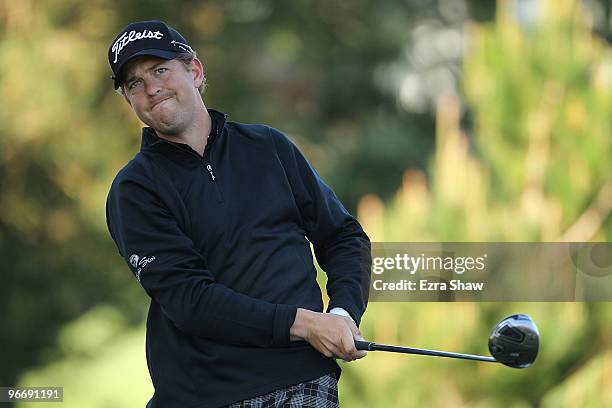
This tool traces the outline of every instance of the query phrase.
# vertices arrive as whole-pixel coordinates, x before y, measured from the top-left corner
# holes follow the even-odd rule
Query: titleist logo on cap
[[[133,30],[129,32],[125,32],[121,37],[116,40],[111,49],[114,53],[115,57],[113,63],[117,62],[119,54],[124,47],[131,42],[146,38],[155,39],[162,39],[164,34],[159,31],[154,32],[146,29],[140,32]]]

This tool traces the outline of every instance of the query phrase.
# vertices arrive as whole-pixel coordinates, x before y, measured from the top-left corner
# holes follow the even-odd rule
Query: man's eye
[[[164,72],[167,71],[167,68],[160,68],[162,67],[158,68],[157,67],[156,71],[159,75],[160,74]]]
[[[141,81],[133,81],[128,84],[128,89],[131,90],[135,88],[140,82]]]

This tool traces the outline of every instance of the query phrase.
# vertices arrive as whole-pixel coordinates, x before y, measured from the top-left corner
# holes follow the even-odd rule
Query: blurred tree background
[[[152,392],[144,360],[144,322],[148,300],[124,265],[106,231],[103,204],[112,178],[139,148],[139,122],[112,88],[106,54],[109,41],[129,21],[163,18],[189,38],[206,67],[209,86],[204,96],[207,106],[226,111],[235,121],[271,123],[296,141],[351,211],[356,212],[373,241],[610,241],[612,234],[612,120],[612,55],[610,44],[612,21],[610,1],[378,0],[318,0],[147,1],[5,0],[0,3],[0,233],[1,274],[0,297],[0,385],[64,385],[66,407],[142,407]],[[486,354],[487,331],[504,315],[518,311],[532,314],[542,333],[542,352],[536,365],[525,372],[481,364],[375,354],[344,367],[340,397],[346,407],[493,406],[612,407],[612,307],[606,303],[404,303],[370,304],[361,331],[376,341]]]

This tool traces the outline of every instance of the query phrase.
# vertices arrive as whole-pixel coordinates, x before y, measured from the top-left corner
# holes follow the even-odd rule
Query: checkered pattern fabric
[[[277,390],[273,392],[229,405],[228,408],[339,408],[338,389],[338,385],[336,377],[334,373],[330,373],[316,379],[298,384],[290,387]]]

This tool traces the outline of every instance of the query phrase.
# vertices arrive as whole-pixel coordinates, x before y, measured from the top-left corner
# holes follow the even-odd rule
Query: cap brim
[[[127,64],[130,61],[136,57],[141,56],[152,56],[168,60],[171,60],[175,58],[180,54],[179,52],[162,50],[156,49],[146,49],[137,52],[132,55],[119,66],[117,70],[117,74],[114,78],[114,85],[115,89],[118,89],[122,83],[123,69]]]

